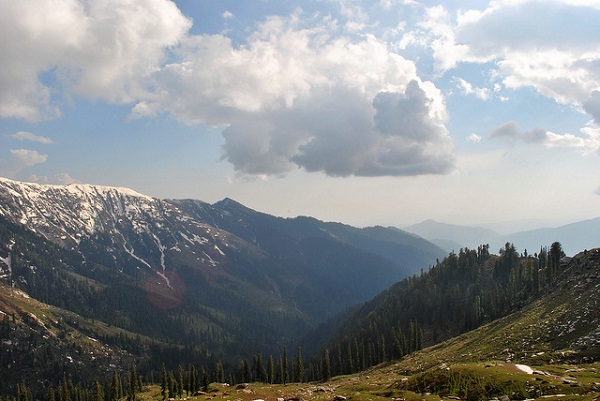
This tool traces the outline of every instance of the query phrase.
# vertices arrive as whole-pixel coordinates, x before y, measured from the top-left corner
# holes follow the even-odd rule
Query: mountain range
[[[306,217],[284,219],[257,212],[229,199],[211,205],[197,200],[162,200],[143,195],[129,189],[79,184],[64,186],[43,185],[0,179],[0,278],[9,285],[16,285],[33,297],[90,319],[95,319],[145,337],[153,338],[166,346],[191,346],[196,348],[194,356],[212,364],[217,359],[234,363],[249,352],[276,353],[287,344],[292,344],[320,323],[356,304],[366,301],[395,282],[413,274],[445,254],[440,248],[413,234],[383,227],[357,228],[338,223],[329,223]]]
[[[532,254],[539,252],[540,248],[545,247],[556,241],[560,242],[565,253],[572,256],[584,249],[590,249],[600,246],[600,217],[598,217],[555,227],[542,228],[511,233],[502,235],[488,228],[441,223],[433,220],[428,220],[403,228],[405,230],[428,240],[448,252],[457,251],[461,248],[466,247],[473,249],[482,244],[489,244],[492,250],[502,249],[507,242],[517,244],[521,252],[527,251]]]
[[[433,365],[501,359],[515,363],[586,363],[599,357],[598,304],[599,250],[590,248],[566,258],[559,242],[546,241],[542,230],[537,241],[550,248],[533,255],[505,242],[496,256],[490,250],[495,245],[480,245],[493,231],[428,222],[410,228],[419,235],[395,228],[374,227],[358,228],[308,217],[281,218],[258,212],[228,198],[212,204],[196,200],[155,199],[125,188],[84,185],[57,186],[18,182],[0,178],[0,377],[0,394],[13,394],[24,381],[38,394],[62,381],[90,387],[94,378],[105,380],[112,374],[124,375],[132,365],[151,377],[166,368],[201,366],[202,372],[215,366],[214,381],[260,380],[261,355],[279,356],[278,369],[283,372],[288,346],[301,345],[307,354],[305,380],[327,380],[330,374],[353,374],[377,364],[403,359],[399,365],[408,379],[381,379],[389,383],[384,394],[404,395],[414,391],[476,399],[484,394],[497,396],[506,388],[479,386],[488,379],[477,378],[475,388],[449,390],[439,382],[447,379],[457,386],[454,376],[441,378],[439,372],[448,370]],[[564,388],[553,383],[547,386],[524,387],[517,396],[534,396]],[[565,233],[594,232],[597,222],[592,220],[560,228]],[[421,236],[445,237],[455,241],[449,254]],[[291,380],[299,380],[300,368],[289,368]],[[533,234],[526,232],[513,237],[525,241]],[[254,365],[251,372],[246,358],[253,354]],[[477,240],[473,248],[461,244]],[[592,384],[583,390],[595,391]]]

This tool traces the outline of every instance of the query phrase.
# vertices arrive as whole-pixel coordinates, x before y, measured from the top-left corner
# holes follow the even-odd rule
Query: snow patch
[[[200,245],[207,243],[208,241],[208,239],[200,236],[196,234],[193,234],[191,238],[185,234],[186,233],[180,232],[181,236],[187,241],[193,244],[195,243],[202,244]]]
[[[221,250],[220,249],[217,245],[214,245],[214,248],[223,256],[225,256],[225,253]]]
[[[219,264],[217,262],[210,257],[207,253],[203,251],[202,253],[207,257],[210,265],[214,267],[215,267]]]
[[[533,374],[534,372],[534,371],[530,366],[522,364],[516,364],[515,367],[519,370],[528,374]]]

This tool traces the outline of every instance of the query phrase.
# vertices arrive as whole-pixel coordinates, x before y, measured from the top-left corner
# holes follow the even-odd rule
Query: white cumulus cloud
[[[234,165],[237,172],[253,174],[282,174],[298,167],[337,176],[360,175],[402,175],[444,173],[452,169],[454,162],[452,141],[444,125],[447,114],[443,97],[433,83],[419,80],[414,63],[391,51],[385,42],[369,34],[357,39],[331,34],[332,27],[326,23],[304,26],[299,14],[289,18],[269,17],[247,40],[243,46],[235,47],[227,37],[222,35],[206,35],[189,37],[178,50],[179,61],[171,63],[155,75],[155,94],[134,107],[132,116],[152,116],[166,111],[179,120],[190,124],[201,123],[227,126],[223,133],[225,141],[223,157]],[[386,123],[404,125],[385,131],[380,128]],[[382,117],[386,107],[393,108],[396,117],[389,113]]]
[[[36,0],[20,1],[0,0],[0,53],[4,56],[0,68],[0,117],[15,117],[32,121],[59,116],[60,110],[52,98],[48,76],[64,88],[77,94],[91,98],[100,98],[119,103],[127,103],[139,98],[147,91],[147,77],[161,66],[166,57],[166,49],[177,44],[192,24],[171,1],[151,0],[140,2],[129,0],[109,0],[103,1],[79,0],[58,0],[54,1]],[[40,78],[42,74],[49,74],[44,81]]]

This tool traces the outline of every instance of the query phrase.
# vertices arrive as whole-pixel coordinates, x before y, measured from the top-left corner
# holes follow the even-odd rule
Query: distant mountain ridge
[[[445,255],[444,251],[430,242],[405,231],[392,228],[377,227],[357,228],[342,223],[324,222],[311,217],[301,216],[293,218],[282,218],[255,211],[233,200],[227,198],[212,205],[200,201],[190,200],[168,200],[187,213],[208,222],[215,227],[223,229],[257,245],[271,253],[283,253],[292,243],[308,238],[320,238],[332,241],[337,241],[378,255],[390,260],[400,261],[406,270],[407,275],[413,274],[432,263],[435,259]]]
[[[480,227],[456,225],[437,222],[433,220],[426,220],[420,223],[402,228],[430,241],[448,252],[457,251],[464,246],[473,249],[482,244],[489,244],[492,250],[496,250],[502,248],[506,242],[513,243],[519,247],[521,252],[527,249],[529,253],[539,252],[540,248],[547,246],[556,241],[560,242],[566,255],[573,255],[584,249],[590,249],[600,246],[600,217],[551,228],[543,228],[517,232],[505,235],[501,235],[492,230]]]

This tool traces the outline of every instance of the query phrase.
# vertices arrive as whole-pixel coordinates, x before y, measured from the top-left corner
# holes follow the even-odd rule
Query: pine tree
[[[161,395],[163,400],[167,399],[168,385],[168,377],[165,365],[163,363],[162,370],[161,389]]]
[[[298,347],[296,359],[296,381],[302,383],[304,380],[304,365],[302,357],[301,349],[302,348]]]
[[[17,401],[33,401],[31,397],[31,393],[27,386],[23,383],[24,384],[17,384]]]
[[[66,373],[63,373],[63,377],[61,387],[61,397],[62,401],[71,401],[71,396],[66,376]]]
[[[248,359],[244,359],[241,363],[241,382],[246,383],[250,381],[251,381],[251,370]]]
[[[346,360],[346,364],[345,373],[348,374],[354,373],[354,368],[352,352],[351,343],[349,342],[347,343]]]
[[[322,358],[322,380],[324,381],[328,381],[331,377],[330,355],[328,349],[326,349]]]
[[[180,399],[183,398],[183,387],[184,383],[183,374],[183,369],[181,365],[179,365],[178,370],[177,390],[177,394]]]
[[[277,378],[276,382],[281,384],[282,382],[283,384],[283,375],[284,377],[283,370],[283,363],[281,355],[280,354],[277,365]]]
[[[187,389],[187,395],[189,396],[191,392],[191,394],[195,393],[196,389],[196,371],[195,367],[192,363],[189,368]]]
[[[95,380],[92,391],[92,400],[90,401],[104,401],[104,391],[102,386],[98,380]]]
[[[343,364],[342,359],[341,344],[338,342],[336,350],[335,364],[334,365],[333,371],[335,371],[337,375],[338,374],[342,374],[343,372]]]
[[[270,385],[274,383],[275,376],[275,372],[274,361],[272,355],[269,355],[269,357],[267,367],[267,381]]]
[[[168,393],[168,397],[171,398],[175,398],[176,396],[176,381],[175,379],[172,371],[169,371],[168,374],[167,379]]]
[[[550,271],[550,279],[552,280],[556,277],[558,270],[560,266],[560,260],[565,256],[560,243],[557,241],[551,244],[549,253],[548,262],[549,267]]]
[[[127,395],[127,400],[130,401],[134,401],[136,400],[136,396],[138,383],[138,379],[136,370],[134,365],[131,369],[130,371],[127,390],[128,390]]]
[[[209,378],[208,373],[203,369],[202,379],[203,383],[203,391],[208,393],[210,381]]]
[[[224,383],[225,381],[225,377],[223,365],[219,360],[215,365],[215,381],[220,383]]]
[[[116,371],[113,371],[113,376],[111,384],[110,391],[109,401],[116,401],[120,399],[122,395],[122,394],[120,390],[121,386],[119,377]]]
[[[258,354],[257,357],[257,380],[261,382],[267,382],[267,372],[264,367],[263,364],[262,358],[262,354]]]
[[[48,401],[56,401],[55,391],[53,387],[51,386],[49,386],[46,391],[46,396],[45,400]]]
[[[289,379],[289,372],[288,355],[287,348],[288,347],[284,346],[283,353],[283,358],[282,371],[283,369],[282,383],[284,384],[288,383]]]

